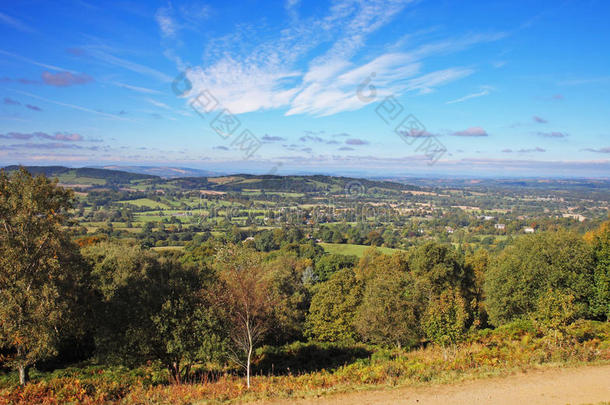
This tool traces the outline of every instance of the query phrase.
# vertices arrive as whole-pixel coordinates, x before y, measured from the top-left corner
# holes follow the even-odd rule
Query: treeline
[[[315,242],[300,243],[301,232],[270,233],[265,241],[220,243],[212,239],[191,241],[184,251],[155,252],[142,247],[136,240],[114,240],[97,237],[72,240],[68,213],[74,203],[72,194],[44,177],[33,177],[22,169],[9,175],[0,171],[0,340],[3,366],[19,370],[21,384],[27,381],[29,368],[44,361],[63,362],[91,359],[100,363],[133,366],[152,360],[162,361],[173,381],[183,381],[195,364],[242,365],[248,381],[257,347],[264,344],[277,346],[296,341],[334,342],[349,345],[362,342],[382,346],[412,348],[432,342],[447,347],[465,338],[470,330],[500,326],[519,319],[529,319],[557,334],[577,318],[607,321],[610,315],[610,222],[583,236],[562,230],[521,237],[494,258],[485,249],[466,254],[448,245],[431,242],[388,256],[371,249],[359,260],[352,256],[326,254]]]

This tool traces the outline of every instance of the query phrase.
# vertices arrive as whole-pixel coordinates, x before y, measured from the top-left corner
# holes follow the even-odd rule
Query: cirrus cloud
[[[285,108],[284,115],[306,114],[316,116],[326,116],[359,109],[374,101],[390,95],[398,96],[410,92],[423,95],[433,92],[439,87],[473,74],[475,70],[469,67],[455,66],[427,69],[424,63],[425,59],[465,50],[478,44],[495,41],[505,37],[505,33],[469,34],[458,37],[440,39],[433,37],[419,44],[399,39],[378,48],[387,50],[364,54],[368,38],[395,19],[414,0],[378,0],[365,2],[346,0],[335,2],[320,15],[295,18],[257,44],[255,30],[239,25],[232,34],[221,38],[210,38],[204,51],[206,64],[186,69],[185,75],[190,84],[189,91],[181,96],[192,101],[205,91],[220,101],[212,109],[226,108],[235,114],[271,109]],[[157,19],[163,38],[177,35],[176,27],[183,23],[176,20],[177,15],[170,15],[171,9],[159,9]],[[167,49],[167,53],[182,71],[184,66],[174,49]],[[468,96],[466,99],[488,94],[490,89],[480,88],[484,92]],[[324,50],[312,59],[308,59],[314,49]]]

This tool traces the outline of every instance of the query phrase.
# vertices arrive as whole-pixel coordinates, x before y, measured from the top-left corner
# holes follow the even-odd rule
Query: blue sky
[[[343,174],[518,176],[584,176],[607,177],[610,172],[610,25],[610,3],[603,1],[298,1],[204,1],[144,2],[114,1],[104,5],[84,0],[46,2],[29,0],[0,4],[0,164],[127,165],[167,165],[237,172],[278,173],[311,172]]]

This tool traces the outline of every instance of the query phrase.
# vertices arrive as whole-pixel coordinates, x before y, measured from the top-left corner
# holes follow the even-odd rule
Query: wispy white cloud
[[[359,85],[370,76],[379,98],[391,94],[399,95],[406,92],[429,93],[441,86],[475,73],[473,68],[454,66],[426,72],[424,68],[424,58],[457,52],[480,43],[495,41],[504,37],[504,33],[472,34],[459,37],[433,41],[414,47],[408,40],[401,45],[386,44],[387,52],[372,54],[362,52],[369,36],[392,21],[413,0],[378,0],[363,2],[352,0],[335,1],[324,16],[301,18],[294,14],[299,2],[290,0],[285,3],[286,10],[293,14],[289,24],[270,40],[256,42],[260,37],[256,29],[239,25],[232,34],[209,41],[203,59],[212,61],[207,64],[188,69],[186,74],[193,86],[192,91],[184,96],[191,99],[207,89],[225,107],[236,114],[266,109],[286,108],[286,115],[303,114],[322,116],[361,108],[369,102],[356,95]],[[170,29],[173,23],[162,19],[158,21],[163,36],[176,32]],[[323,51],[309,62],[307,58],[313,49]],[[176,60],[175,51],[171,50],[171,59]],[[156,17],[166,15],[161,10]]]
[[[6,25],[23,32],[31,33],[35,31],[35,30],[26,24],[19,20],[13,17],[12,17],[0,12],[0,23]]]
[[[173,16],[171,6],[158,9],[155,15],[156,20],[164,37],[175,38],[178,28]]]
[[[107,52],[96,47],[85,47],[89,55],[92,56],[102,62],[123,68],[140,74],[149,76],[163,82],[171,82],[173,78],[167,74],[145,65],[141,64],[117,57]]]
[[[102,116],[108,118],[124,121],[132,121],[131,119],[123,117],[117,115],[95,110],[85,107],[73,104],[61,102],[36,95],[31,93],[18,90],[13,90],[20,94],[28,96],[39,100],[58,105],[69,108]]]
[[[58,71],[63,71],[71,73],[78,73],[71,70],[56,66],[47,64],[30,59],[23,56],[6,51],[0,49],[0,54],[28,63],[34,65],[46,68],[47,69]]]
[[[475,72],[473,69],[465,68],[449,68],[426,74],[422,76],[409,80],[407,86],[407,90],[418,90],[420,94],[427,94],[435,90],[434,88],[452,81],[460,79],[470,75]]]
[[[160,91],[133,85],[128,84],[120,82],[112,82],[112,84],[116,85],[116,86],[135,91],[140,93],[149,94],[163,94]]]
[[[446,104],[451,104],[460,103],[471,99],[485,96],[491,94],[491,87],[487,86],[484,86],[482,90],[480,92],[472,93],[456,99],[446,102]]]
[[[162,102],[155,100],[151,98],[145,98],[144,100],[153,105],[167,110],[172,110],[172,107]]]

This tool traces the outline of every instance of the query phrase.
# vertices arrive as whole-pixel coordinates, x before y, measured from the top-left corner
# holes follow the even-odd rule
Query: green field
[[[334,254],[353,255],[358,257],[362,257],[367,249],[372,247],[364,245],[346,244],[324,243],[319,243],[319,245],[323,247],[326,252]],[[395,249],[382,247],[375,248],[385,254],[391,255],[395,252],[400,251],[400,249]]]
[[[152,200],[148,198],[140,198],[138,199],[130,200],[118,201],[118,203],[125,204],[131,204],[140,207],[157,208],[157,207],[165,209],[169,209],[171,207],[165,203]]]
[[[65,184],[91,185],[106,185],[106,179],[93,178],[78,176],[73,172],[69,172],[61,174],[57,177],[59,182]]]

